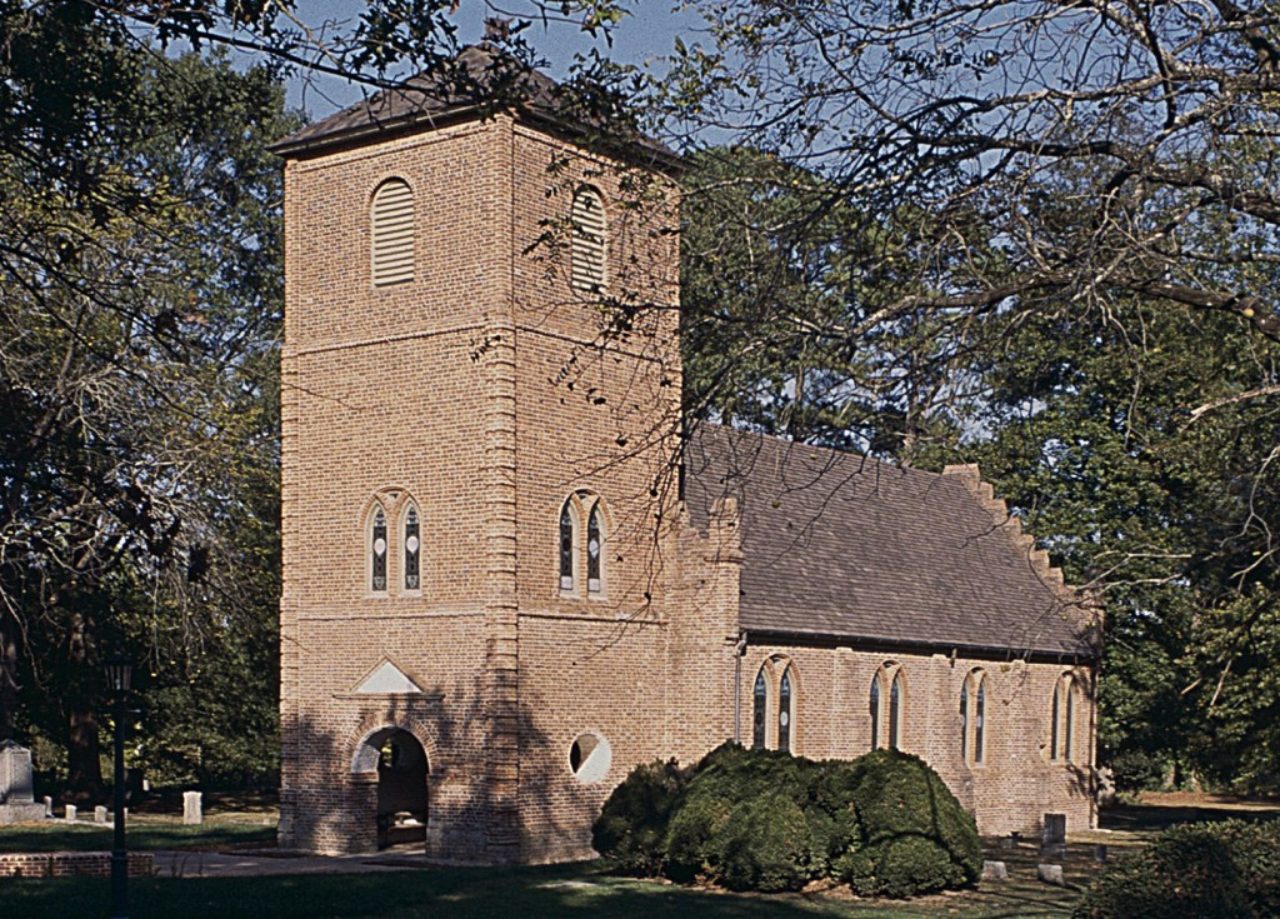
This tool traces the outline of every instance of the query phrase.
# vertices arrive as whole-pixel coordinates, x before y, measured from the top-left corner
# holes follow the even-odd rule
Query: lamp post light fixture
[[[118,653],[107,661],[104,668],[108,686],[113,695],[114,739],[114,803],[113,846],[111,860],[111,919],[127,919],[127,854],[125,828],[124,722],[128,716],[127,697],[131,687],[132,663],[127,657]]]

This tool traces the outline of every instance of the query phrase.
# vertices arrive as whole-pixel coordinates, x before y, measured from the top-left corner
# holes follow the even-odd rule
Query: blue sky
[[[570,25],[534,23],[525,33],[526,38],[541,56],[548,60],[552,76],[563,77],[576,54],[588,52],[593,46],[622,63],[661,66],[661,57],[668,53],[677,34],[690,42],[702,26],[702,19],[677,0],[631,0],[631,13],[615,31],[613,48],[609,50],[602,39],[595,39]],[[288,102],[291,107],[304,109],[312,119],[321,118],[360,99],[365,90],[336,78],[299,74],[289,81]],[[329,20],[351,23],[358,15],[365,4],[352,0],[304,0],[298,4],[298,13],[311,27]],[[483,35],[483,20],[493,13],[490,5],[482,0],[461,0],[456,17],[463,43],[474,43]],[[517,13],[523,5],[523,0],[498,1],[494,5]]]

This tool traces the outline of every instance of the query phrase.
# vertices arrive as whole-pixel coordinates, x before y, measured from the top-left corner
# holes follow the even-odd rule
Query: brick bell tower
[[[642,137],[602,148],[556,111],[557,86],[542,74],[521,72],[522,104],[494,108],[423,80],[313,124],[276,146],[285,165],[286,315],[282,370],[283,597],[281,602],[282,846],[333,853],[403,845],[442,860],[486,863],[548,860],[589,854],[591,822],[609,791],[635,763],[667,754],[669,623],[676,565],[674,454],[679,406],[677,157]],[[493,50],[477,45],[458,58],[479,87],[503,61]]]

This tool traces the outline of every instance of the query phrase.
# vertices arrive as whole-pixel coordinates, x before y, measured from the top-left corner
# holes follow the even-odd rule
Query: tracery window
[[[387,530],[387,521],[385,511],[379,506],[375,511],[371,519],[370,544],[371,572],[371,589],[376,592],[385,592],[387,588],[387,557],[388,553]]]
[[[752,745],[753,749],[765,749],[768,700],[768,692],[766,674],[766,667],[762,666],[757,675],[754,686],[753,695],[754,702],[753,717],[753,738]]]
[[[888,744],[890,748],[898,749],[900,745],[900,732],[903,698],[901,672],[895,672],[891,683],[889,705]]]
[[[597,190],[588,186],[582,186],[574,195],[571,212],[572,231],[571,252],[571,280],[573,288],[584,291],[597,292],[603,287],[605,280],[606,246],[607,233],[603,198]]]
[[[880,721],[881,707],[880,674],[878,673],[873,677],[869,694],[869,709],[871,728],[871,747],[873,751],[880,747]]]
[[[588,520],[587,537],[587,564],[588,594],[598,594],[602,592],[601,561],[602,541],[599,503],[592,507]]]
[[[574,551],[576,543],[576,523],[571,497],[562,506],[559,523],[559,582],[561,591],[570,592],[575,589],[575,570]]]
[[[406,511],[404,525],[404,585],[406,590],[418,590],[420,586],[420,524],[416,506],[410,505]]]
[[[1074,716],[1074,699],[1076,694],[1074,677],[1068,673],[1060,677],[1055,683],[1051,704],[1050,721],[1049,756],[1052,761],[1064,760],[1068,762],[1073,762]]]
[[[789,665],[782,675],[779,686],[778,725],[778,738],[777,749],[783,752],[791,752],[792,705],[791,669]]]
[[[961,754],[964,761],[979,764],[983,763],[985,752],[985,720],[987,684],[986,674],[979,668],[968,674],[962,684],[960,704],[961,724]]]

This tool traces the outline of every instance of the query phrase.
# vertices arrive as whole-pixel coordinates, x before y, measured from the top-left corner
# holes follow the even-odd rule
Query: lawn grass
[[[179,819],[144,816],[135,817],[131,814],[126,824],[128,848],[139,850],[174,849],[222,849],[246,846],[262,847],[275,845],[276,829],[274,819],[266,826],[262,818],[237,820],[230,818],[208,820],[202,825],[184,826]],[[0,852],[105,851],[112,847],[112,827],[85,821],[71,823],[50,820],[39,824],[22,824],[0,827]]]
[[[922,919],[945,916],[961,919],[996,919],[1000,917],[1067,917],[1079,891],[1047,886],[1034,880],[1034,851],[1027,847],[1026,859],[1010,861],[1014,880],[984,884],[982,889],[905,901],[860,900],[840,892],[761,896],[743,896],[609,876],[596,864],[506,869],[433,869],[371,874],[311,875],[211,879],[156,878],[131,881],[130,915],[136,919],[167,917],[272,917],[276,919],[323,919],[327,917],[449,917],[453,919],[552,919],[558,917],[601,919],[656,919],[669,916],[698,919],[832,919],[878,916],[888,919]],[[3,915],[9,917],[102,915],[109,895],[106,881],[68,878],[64,880],[11,880],[3,882]]]

